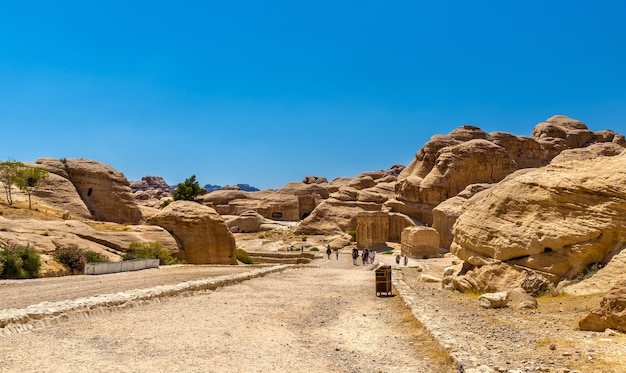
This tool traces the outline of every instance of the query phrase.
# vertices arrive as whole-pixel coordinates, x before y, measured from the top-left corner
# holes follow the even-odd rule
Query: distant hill
[[[205,186],[204,184],[204,189],[208,192],[210,192],[223,189],[233,190],[233,189],[252,192],[256,191],[260,191],[261,190],[257,188],[249,185],[250,184],[237,184],[233,186],[228,186],[230,185],[224,186],[206,184]]]

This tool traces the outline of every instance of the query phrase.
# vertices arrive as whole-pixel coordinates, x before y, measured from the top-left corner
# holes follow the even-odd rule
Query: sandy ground
[[[456,372],[455,367],[430,336],[412,316],[398,296],[376,297],[372,268],[353,265],[348,255],[341,255],[339,260],[318,260],[315,267],[292,269],[211,291],[196,292],[191,296],[180,296],[154,301],[148,304],[54,324],[46,327],[0,337],[1,371],[8,372],[122,371],[143,372],[153,371],[218,372]],[[98,276],[87,280],[108,283],[105,287],[90,291],[107,291],[118,284],[131,283],[133,277],[141,276],[146,281],[164,281],[159,268],[149,276],[139,272]],[[19,285],[4,284],[0,289],[4,304],[23,305],[23,301],[7,301],[4,297],[18,297]],[[84,279],[74,281],[60,280],[68,298],[86,284]],[[166,278],[185,269],[169,269]]]
[[[120,371],[251,372],[457,372],[456,365],[503,372],[626,372],[626,335],[576,331],[576,321],[598,303],[601,296],[540,298],[538,310],[520,310],[509,309],[485,310],[478,307],[476,297],[441,290],[440,283],[421,282],[421,274],[440,275],[451,259],[411,260],[408,266],[396,266],[393,255],[378,254],[376,260],[394,267],[394,297],[376,297],[374,265],[353,265],[347,249],[337,259],[318,259],[309,266],[293,268],[211,291],[200,291],[138,303],[129,308],[106,307],[90,316],[74,316],[41,328],[0,336],[0,370],[10,372]],[[142,271],[98,276],[80,276],[20,281],[0,281],[0,309],[21,308],[43,302],[63,302],[84,296],[122,292],[199,279],[231,275],[254,270],[252,266],[173,266]]]

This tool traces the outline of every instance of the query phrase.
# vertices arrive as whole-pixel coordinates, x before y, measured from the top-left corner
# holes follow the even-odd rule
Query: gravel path
[[[486,310],[479,308],[474,298],[441,290],[440,284],[419,281],[422,273],[439,274],[450,261],[443,258],[425,261],[411,261],[408,267],[396,266],[392,256],[378,255],[378,259],[394,267],[394,293],[402,296],[375,297],[373,266],[353,266],[348,253],[342,253],[339,260],[315,260],[314,265],[284,270],[213,290],[195,291],[117,305],[58,315],[55,322],[43,318],[36,328],[0,333],[0,370],[10,372],[59,372],[83,370],[102,371],[266,372],[270,371],[333,372],[457,372],[449,354],[468,372],[626,372],[626,335],[620,334],[582,332],[575,329],[576,322],[600,297],[541,298],[539,309],[522,311],[511,309]],[[72,299],[97,294],[126,294],[142,289],[162,289],[164,285],[188,281],[237,277],[265,269],[246,266],[176,266],[136,272],[97,276],[76,276],[53,279],[0,282],[0,314],[10,307],[22,307],[43,302],[72,303]]]
[[[353,267],[347,255],[340,260],[320,262],[320,266],[288,270],[210,291],[195,292],[192,296],[179,296],[154,300],[148,304],[94,315],[6,336],[0,338],[0,357],[2,361],[2,371],[11,372],[37,371],[44,372],[76,371],[80,370],[145,372],[165,371],[206,372],[282,372],[291,371],[316,372],[455,372],[453,364],[446,357],[429,359],[436,344],[409,312],[399,297],[375,297],[373,272],[364,266]],[[120,277],[132,277],[135,273],[127,273]],[[106,282],[109,277],[96,276]]]

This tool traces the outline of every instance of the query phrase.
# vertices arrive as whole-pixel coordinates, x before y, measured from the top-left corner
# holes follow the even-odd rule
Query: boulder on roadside
[[[181,244],[185,262],[192,264],[237,264],[235,239],[222,218],[214,209],[195,202],[187,201],[175,201],[148,219],[148,223],[160,226],[169,231]]]
[[[612,289],[603,297],[599,307],[595,308],[585,317],[579,321],[579,328],[583,330],[594,331],[603,331],[607,329],[613,329],[626,333],[626,279],[616,282]]]
[[[507,293],[506,300],[507,298],[507,305],[515,309],[533,309],[537,308],[538,304],[536,299],[526,292],[524,288],[519,287],[509,290]]]
[[[479,306],[486,309],[503,308],[507,306],[507,293],[505,290],[504,292],[490,293],[483,294],[479,297],[478,302]]]

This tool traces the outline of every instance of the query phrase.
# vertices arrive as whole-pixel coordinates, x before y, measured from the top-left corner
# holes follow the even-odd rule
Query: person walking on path
[[[397,265],[401,264],[400,263],[400,260],[401,258],[399,254],[397,254],[395,260]]]
[[[332,253],[331,248],[329,244],[327,245],[327,249],[326,251],[328,259],[330,259],[331,251]]]
[[[404,258],[404,266],[407,266],[408,262],[408,257],[405,253]]]
[[[340,259],[339,258],[339,249],[338,247],[335,251],[336,256],[336,260]]]
[[[358,252],[358,250],[355,246],[352,251],[353,265],[358,265],[357,260],[359,255]]]
[[[374,263],[376,252],[375,250],[371,250],[371,262]]]

